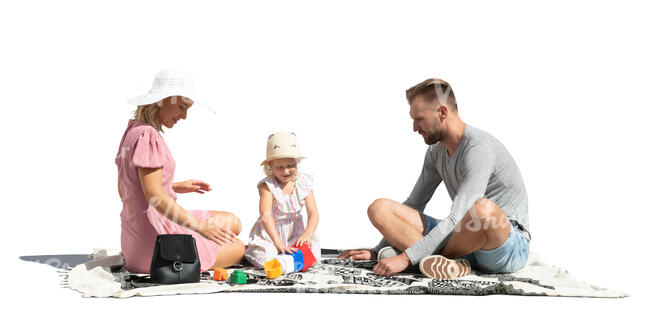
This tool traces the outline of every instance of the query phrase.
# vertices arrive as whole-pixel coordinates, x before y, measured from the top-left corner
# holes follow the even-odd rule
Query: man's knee
[[[466,220],[463,228],[473,232],[486,231],[496,229],[500,229],[504,227],[508,227],[509,223],[506,216],[497,204],[491,200],[486,198],[482,198],[477,200],[469,211],[470,219]]]
[[[376,226],[380,225],[382,220],[379,218],[386,216],[386,213],[389,212],[391,206],[393,201],[384,198],[380,198],[375,200],[368,208],[367,213],[370,220],[372,224]]]
[[[495,211],[498,207],[495,202],[489,199],[485,198],[477,199],[471,209],[473,211],[471,212],[472,216],[475,216],[480,219],[494,215]]]

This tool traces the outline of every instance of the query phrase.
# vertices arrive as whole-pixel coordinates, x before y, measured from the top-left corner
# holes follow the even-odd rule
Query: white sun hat
[[[267,141],[266,158],[261,164],[262,165],[272,160],[284,158],[305,159],[301,154],[299,145],[295,134],[290,132],[278,132],[269,136]]]
[[[166,69],[157,73],[154,79],[151,90],[147,93],[132,98],[126,101],[129,103],[137,106],[151,104],[159,101],[171,96],[181,96],[190,99],[195,103],[197,103],[207,107],[207,106],[199,101],[196,91],[193,78],[191,74],[179,70],[171,69]]]

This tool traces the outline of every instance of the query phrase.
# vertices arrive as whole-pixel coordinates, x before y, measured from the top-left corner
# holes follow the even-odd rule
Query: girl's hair
[[[271,160],[264,163],[263,170],[267,177],[271,177],[275,176],[273,174],[271,163],[275,160]],[[300,159],[294,159],[296,163],[296,169],[298,170],[299,165],[300,163]]]
[[[142,105],[138,106],[134,113],[134,118],[135,120],[147,123],[153,127],[159,132],[163,132],[162,125],[160,121],[159,116],[160,105],[157,103],[152,103],[154,104]]]

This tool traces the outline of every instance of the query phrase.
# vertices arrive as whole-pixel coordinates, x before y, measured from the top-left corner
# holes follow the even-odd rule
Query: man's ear
[[[446,119],[448,115],[448,110],[446,106],[442,105],[438,107],[438,112],[439,110],[441,120],[444,119]]]

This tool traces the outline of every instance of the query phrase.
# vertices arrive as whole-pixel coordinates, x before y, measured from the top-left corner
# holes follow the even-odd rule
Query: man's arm
[[[427,150],[425,156],[422,171],[411,192],[404,204],[418,211],[423,212],[427,204],[433,195],[438,186],[442,182],[442,178],[434,166],[434,155],[436,152],[431,145]]]
[[[439,251],[446,242],[455,228],[456,224],[474,204],[477,200],[484,197],[489,179],[495,167],[495,157],[489,148],[483,145],[475,145],[468,147],[459,161],[462,180],[458,191],[453,201],[450,214],[440,223],[419,241],[417,243],[405,250],[405,252],[412,264],[417,264],[423,258]]]
[[[403,204],[421,212],[423,211],[439,185],[441,183],[442,179],[434,166],[434,153],[433,146],[431,146],[426,150],[423,166],[419,177],[411,193]],[[377,253],[382,248],[391,245],[384,238],[372,249]]]

